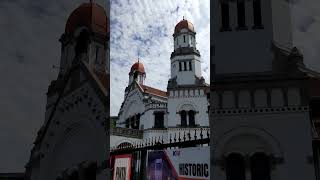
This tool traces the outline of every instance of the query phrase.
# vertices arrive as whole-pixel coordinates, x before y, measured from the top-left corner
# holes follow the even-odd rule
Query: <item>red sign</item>
[[[132,158],[131,154],[126,154],[124,155],[116,155],[114,158],[113,180],[130,180],[131,172],[131,164]]]

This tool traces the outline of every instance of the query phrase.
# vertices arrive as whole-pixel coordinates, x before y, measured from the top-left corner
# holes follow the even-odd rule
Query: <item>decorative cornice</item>
[[[249,114],[269,114],[280,113],[284,113],[305,112],[309,112],[309,107],[307,106],[289,106],[285,107],[277,107],[259,108],[235,108],[217,109],[213,109],[211,110],[211,114],[220,115],[230,115]]]

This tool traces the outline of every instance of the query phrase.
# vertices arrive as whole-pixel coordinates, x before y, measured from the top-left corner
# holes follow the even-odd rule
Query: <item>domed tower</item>
[[[47,102],[45,112],[45,120],[40,129],[35,140],[31,153],[29,161],[26,167],[26,179],[45,179],[49,180],[62,179],[69,179],[76,176],[79,179],[96,179],[96,175],[108,175],[109,169],[104,169],[99,172],[95,170],[103,163],[104,158],[108,159],[107,149],[109,141],[106,132],[108,125],[105,126],[105,117],[109,117],[109,74],[106,65],[109,58],[107,55],[109,46],[109,26],[107,19],[107,13],[102,6],[90,1],[90,3],[84,3],[74,10],[68,18],[64,32],[60,40],[61,44],[61,58],[59,75],[57,79],[52,81],[48,89],[47,96]],[[96,110],[92,111],[91,105],[88,105],[85,99],[90,99],[94,104]],[[72,169],[74,173],[70,174],[65,173]],[[71,159],[69,152],[73,152]]]
[[[174,50],[171,55],[171,78],[170,82],[175,82],[172,84],[181,85],[192,85],[197,83],[197,79],[201,79],[202,75],[201,74],[201,66],[200,53],[196,47],[196,33],[193,24],[187,20],[183,19],[176,25],[173,36],[174,40]]]
[[[146,77],[145,68],[144,70],[144,66],[138,59],[138,62],[134,63],[131,68],[129,74],[129,85],[133,82],[135,81],[138,82],[138,83],[143,85],[144,83],[144,81]]]
[[[81,4],[78,8],[73,11],[69,17],[66,24],[65,31],[60,40],[62,44],[61,51],[62,51],[61,55],[60,70],[59,76],[63,76],[69,70],[71,66],[77,63],[82,60],[88,63],[90,67],[97,71],[104,71],[109,69],[106,62],[106,56],[109,52],[108,51],[109,47],[108,42],[109,36],[108,38],[109,31],[107,23],[107,16],[105,11],[103,7],[91,1],[89,3],[85,3]]]

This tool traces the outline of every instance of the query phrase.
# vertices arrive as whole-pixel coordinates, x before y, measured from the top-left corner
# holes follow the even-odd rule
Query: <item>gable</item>
[[[144,100],[143,102],[144,97],[143,94],[139,88],[137,88],[130,91],[129,91],[124,100],[120,109],[119,114],[119,119],[121,119],[121,117],[125,116],[125,117],[131,114],[131,113],[140,112],[144,111]],[[126,114],[121,114],[124,113]]]
[[[43,130],[39,136],[39,142],[41,142],[43,138],[46,134],[49,127],[52,123],[52,119],[55,118],[55,115],[59,109],[59,108],[63,102],[67,97],[80,89],[85,85],[94,90],[92,94],[98,102],[102,104],[99,106],[103,108],[104,117],[107,117],[109,114],[109,98],[107,90],[108,86],[109,87],[108,83],[109,77],[106,73],[102,73],[94,72],[85,62],[81,61],[79,64],[71,69],[64,78],[59,80],[60,81],[59,86],[61,86],[57,92],[58,96],[57,100],[54,104],[49,116],[48,121],[44,125]]]

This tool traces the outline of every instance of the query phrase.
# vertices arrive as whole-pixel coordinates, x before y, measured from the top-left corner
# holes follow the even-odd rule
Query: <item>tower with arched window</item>
[[[99,174],[101,179],[110,177],[109,170],[105,168],[100,172],[96,170],[106,162],[109,140],[106,130],[107,130],[105,117],[109,117],[109,69],[107,66],[109,46],[109,29],[107,13],[104,7],[97,3],[91,1],[83,3],[72,12],[67,21],[63,34],[60,39],[61,45],[61,52],[60,69],[57,79],[52,81],[48,89],[45,115],[45,119],[40,129],[34,142],[29,161],[26,167],[26,179],[34,180],[43,179],[51,180],[70,179],[81,179],[86,180],[99,179]],[[72,158],[69,157],[71,152]]]
[[[201,74],[201,64],[200,53],[196,47],[196,32],[194,26],[190,21],[183,19],[175,26],[173,37],[174,43],[174,50],[171,55],[171,78],[169,79],[167,88],[168,94],[168,127],[181,127],[185,128],[190,127],[203,127],[208,126],[208,102],[207,95],[209,86],[205,82]]]

